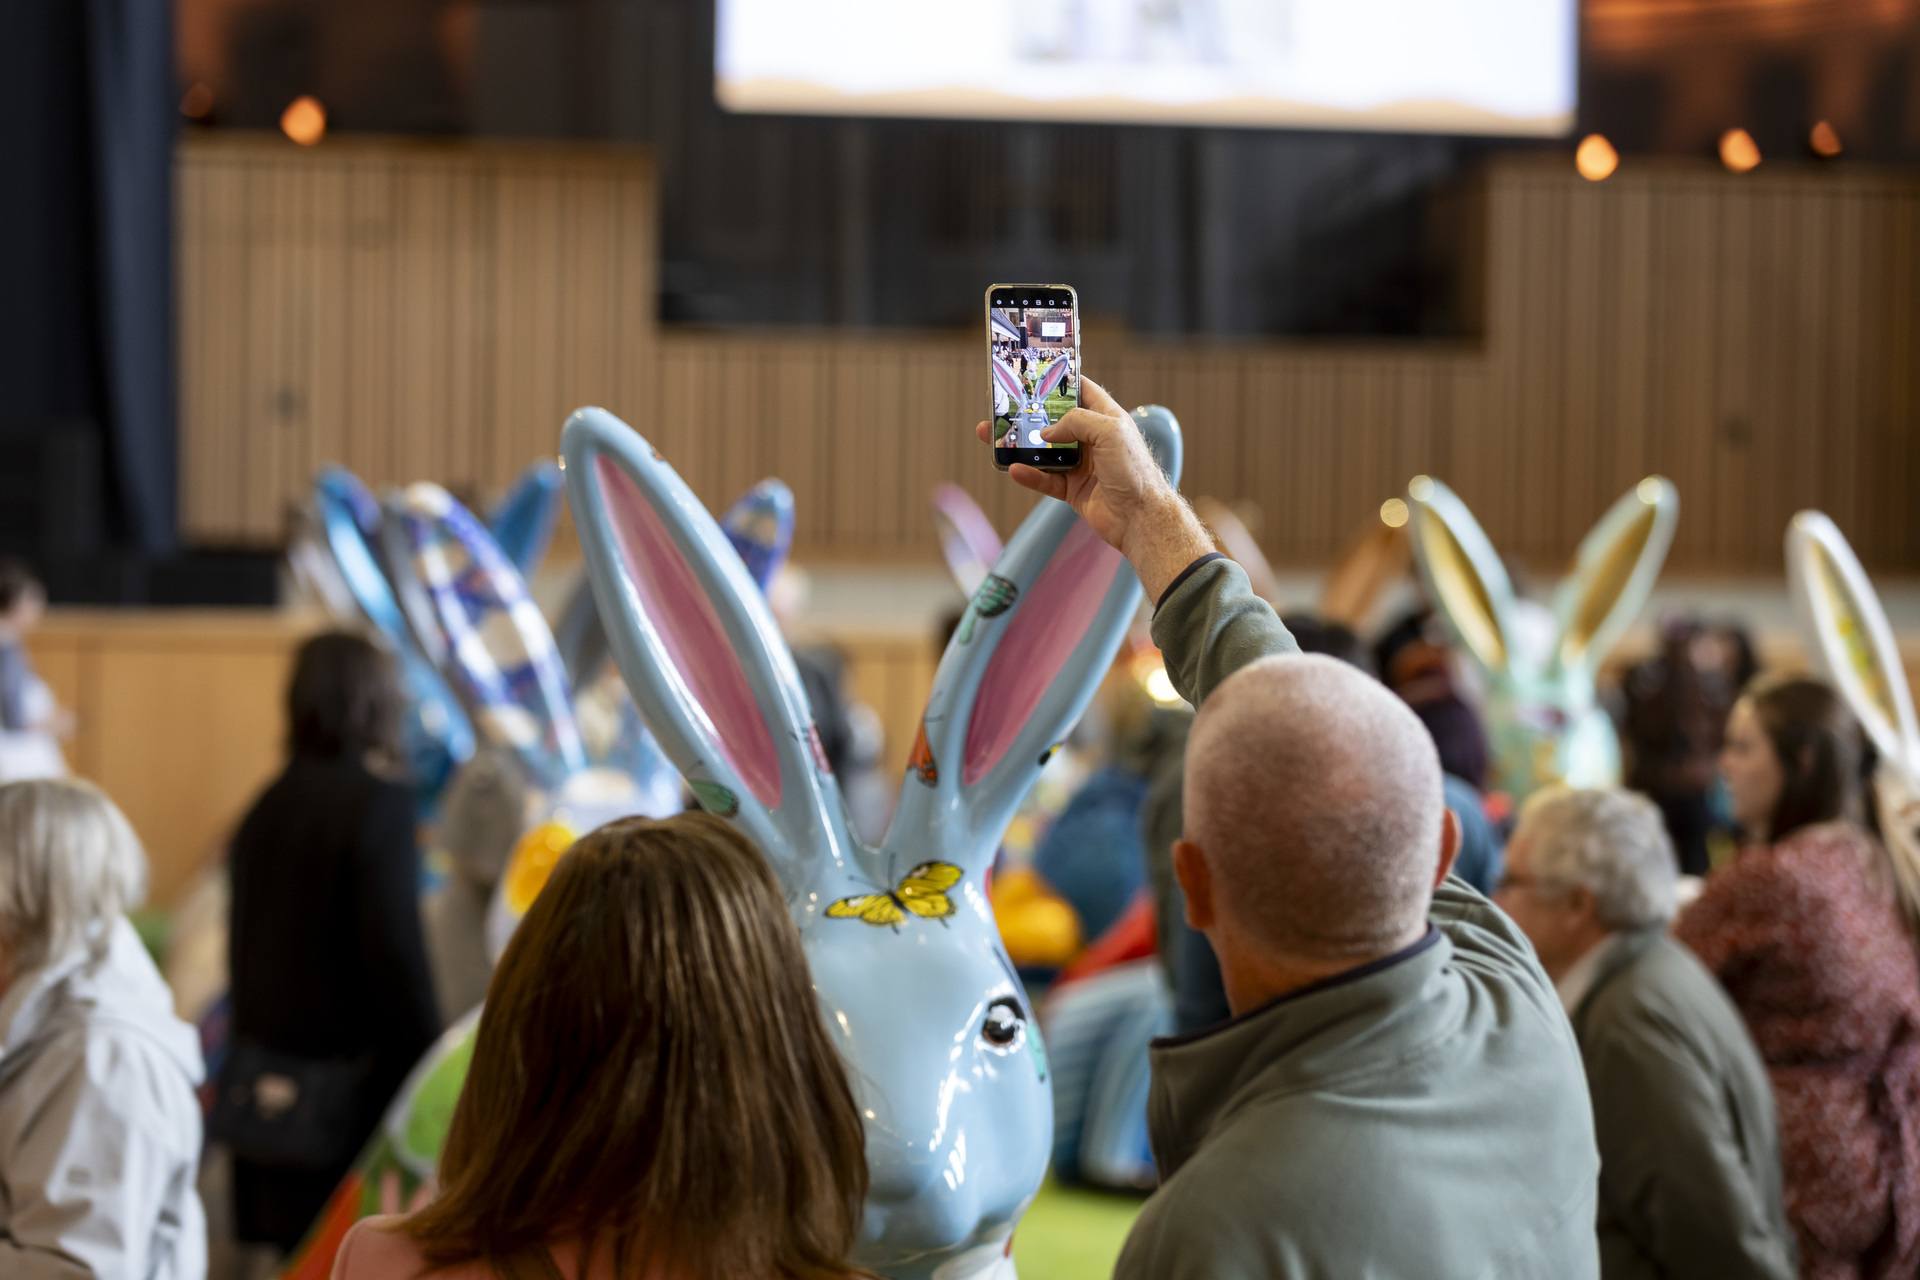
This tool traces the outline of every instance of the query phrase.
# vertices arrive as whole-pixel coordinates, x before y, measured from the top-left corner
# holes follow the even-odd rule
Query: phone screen
[[[1066,285],[993,285],[988,292],[988,327],[992,399],[992,433],[996,465],[1004,468],[1017,462],[1048,469],[1066,469],[1078,464],[1078,444],[1052,445],[1040,433],[1079,404],[1080,351],[1077,295]]]

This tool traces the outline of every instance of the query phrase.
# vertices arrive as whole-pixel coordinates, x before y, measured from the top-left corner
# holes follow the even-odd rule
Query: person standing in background
[[[57,741],[71,731],[70,717],[59,708],[50,692],[35,672],[26,649],[26,639],[41,621],[46,605],[45,590],[25,564],[16,559],[0,558],[0,783],[66,775],[67,769]]]
[[[397,773],[400,690],[392,658],[365,638],[342,631],[313,636],[299,649],[288,695],[290,761],[247,812],[231,845],[230,961],[233,1042],[213,1112],[214,1135],[233,1149],[235,1226],[240,1241],[288,1250],[297,1246],[410,1070],[438,1033],[440,1020],[423,939],[419,898],[420,870],[410,789]]]

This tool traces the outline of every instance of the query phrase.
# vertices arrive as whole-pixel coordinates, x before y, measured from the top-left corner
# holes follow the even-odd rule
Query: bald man
[[[1292,638],[1159,472],[1131,420],[1101,388],[1083,378],[1082,405],[1046,433],[1082,445],[1082,465],[1063,475],[1014,466],[1014,482],[1067,502],[1132,563],[1156,609],[1152,630],[1177,689],[1199,709],[1188,750],[1184,788],[1185,833],[1173,853],[1190,920],[1217,953],[1232,1018],[1216,1027],[1155,1043],[1149,1125],[1162,1183],[1137,1220],[1115,1272],[1123,1280],[1234,1280],[1257,1277],[1596,1277],[1597,1153],[1581,1060],[1556,992],[1513,922],[1450,873],[1459,835],[1443,804],[1438,756],[1418,718],[1379,683],[1335,660],[1298,655]]]

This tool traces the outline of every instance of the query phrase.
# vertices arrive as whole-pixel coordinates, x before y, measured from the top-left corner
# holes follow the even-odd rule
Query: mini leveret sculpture
[[[1486,678],[1486,721],[1494,757],[1494,786],[1518,799],[1555,780],[1586,787],[1618,784],[1621,766],[1618,738],[1607,715],[1595,702],[1595,681],[1602,660],[1644,604],[1670,549],[1679,512],[1678,492],[1664,477],[1647,477],[1613,505],[1581,542],[1573,566],[1555,594],[1551,642],[1542,646],[1527,633],[1509,577],[1492,544],[1464,503],[1439,480],[1417,475],[1407,491],[1415,560],[1428,592],[1458,643],[1480,668]]]
[[[894,1280],[1010,1275],[1012,1230],[1043,1178],[1052,1131],[1048,1065],[1025,994],[1001,945],[981,879],[1007,822],[1053,748],[1079,717],[1113,658],[1141,598],[1133,571],[1061,502],[1041,500],[984,579],[940,664],[893,822],[878,848],[856,841],[823,756],[789,651],[763,601],[701,502],[642,437],[601,409],[580,410],[562,435],[568,493],[609,643],[648,725],[705,808],[736,823],[769,857],[803,936],[823,1017],[844,1054],[865,1121],[872,1183],[857,1260]],[[1181,443],[1171,414],[1151,409],[1135,413],[1163,468],[1177,480]]]

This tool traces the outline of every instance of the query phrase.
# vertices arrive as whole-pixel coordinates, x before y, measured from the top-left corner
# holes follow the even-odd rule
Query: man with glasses
[[[1793,1239],[1783,1211],[1779,1142],[1769,1079],[1737,1010],[1714,979],[1666,930],[1676,910],[1676,859],[1658,809],[1644,797],[1626,791],[1553,788],[1529,797],[1508,847],[1506,868],[1496,900],[1528,934],[1573,1023],[1588,1078],[1601,1161],[1598,1220],[1603,1280],[1645,1276],[1790,1277],[1795,1274]]]

